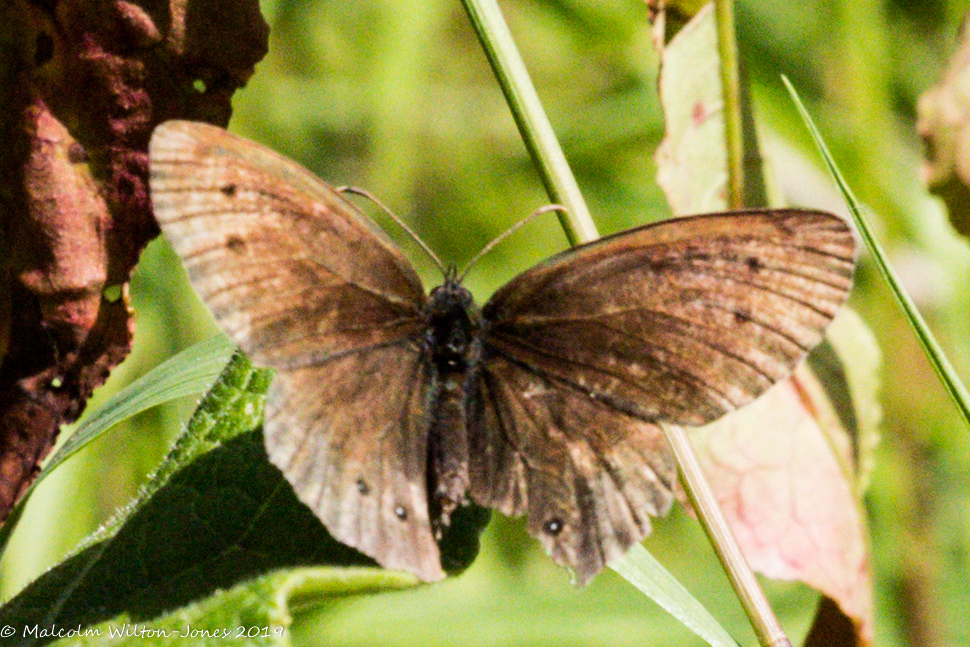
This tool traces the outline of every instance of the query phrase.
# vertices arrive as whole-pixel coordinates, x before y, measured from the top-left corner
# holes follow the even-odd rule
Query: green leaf
[[[109,621],[89,626],[80,635],[63,639],[55,643],[60,647],[74,647],[110,644],[115,646],[134,645],[141,647],[210,643],[233,646],[260,645],[291,645],[289,629],[293,616],[315,601],[325,598],[410,587],[415,583],[412,575],[363,567],[340,569],[318,568],[290,569],[272,572],[226,590],[221,590],[209,597],[153,619],[149,623],[123,614]]]
[[[656,152],[657,182],[662,188],[675,215],[688,215],[743,207],[752,208],[770,206],[752,108],[743,74],[740,79],[740,95],[725,94],[725,71],[737,67],[736,51],[728,43],[733,40],[731,16],[718,14],[713,3],[708,3],[685,25],[661,52],[661,65],[658,83],[666,127],[664,138]],[[737,78],[730,85],[737,86]]]
[[[260,425],[271,372],[255,368],[238,352],[209,392],[160,468],[135,500],[83,543],[77,552],[35,581],[0,610],[0,624],[16,628],[17,644],[41,644],[50,640],[22,632],[28,627],[85,627],[105,623],[112,625],[172,617],[176,610],[209,598],[219,590],[239,585],[278,569],[311,566],[372,566],[371,559],[335,541],[307,507],[300,503],[280,472],[266,458]],[[331,585],[314,587],[314,596],[342,595],[417,584],[417,579],[391,572],[342,568],[334,571]],[[444,560],[453,571],[466,567],[477,552],[478,538],[485,520],[481,510],[469,507],[457,515]],[[212,601],[192,614],[198,628],[220,628],[233,609]]]

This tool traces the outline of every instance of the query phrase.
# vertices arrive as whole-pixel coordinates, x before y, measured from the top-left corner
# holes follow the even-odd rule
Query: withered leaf
[[[0,169],[5,180],[0,189],[0,470],[0,520],[4,519],[53,443],[60,425],[77,419],[91,393],[129,350],[133,329],[125,287],[142,247],[159,232],[149,206],[147,184],[147,143],[156,123],[175,116],[228,123],[230,94],[245,82],[266,50],[268,31],[254,0],[175,1],[158,4],[122,0],[38,2],[17,0],[0,5],[0,23],[8,36],[0,42],[0,108],[5,116],[0,129]],[[201,79],[204,93],[192,84]]]

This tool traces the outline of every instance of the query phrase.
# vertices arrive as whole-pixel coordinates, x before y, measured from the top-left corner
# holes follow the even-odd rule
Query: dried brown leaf
[[[918,118],[917,129],[924,141],[926,158],[921,169],[921,177],[930,190],[941,198],[947,206],[951,222],[956,230],[964,236],[970,236],[970,21],[965,20],[960,34],[958,46],[941,81],[929,89],[920,97],[917,107]]]
[[[159,232],[151,213],[147,188],[147,144],[154,126],[168,118],[198,119],[225,126],[229,119],[231,94],[249,78],[255,64],[266,52],[268,30],[255,0],[172,0],[163,4],[120,0],[54,0],[42,3],[19,0],[0,6],[0,24],[8,26],[0,44],[0,108],[7,117],[0,128],[0,310],[0,519],[4,518],[56,438],[59,426],[78,418],[89,395],[128,352],[134,328],[125,288],[142,247]]]
[[[645,0],[650,12],[650,21],[653,28],[652,32],[654,43],[658,50],[662,50],[664,45],[670,41],[705,5],[709,4],[709,0]]]

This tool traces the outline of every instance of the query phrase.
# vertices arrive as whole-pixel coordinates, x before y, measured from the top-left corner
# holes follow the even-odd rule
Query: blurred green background
[[[364,186],[410,223],[442,259],[462,265],[491,238],[548,201],[458,0],[313,0],[276,0],[261,3],[272,29],[270,52],[247,87],[236,95],[231,128],[290,155],[331,183]],[[785,73],[798,88],[857,194],[872,210],[871,219],[906,285],[962,375],[970,375],[970,325],[962,304],[970,295],[970,254],[917,178],[922,149],[914,128],[918,95],[938,80],[952,50],[965,3],[901,0],[838,0],[794,3],[742,0],[737,7],[740,46],[750,78],[763,141],[778,181],[794,204],[844,211],[833,186],[824,174],[778,76]],[[863,259],[851,302],[873,329],[885,353],[883,438],[868,498],[877,596],[877,643],[884,645],[970,644],[965,610],[970,606],[970,431],[963,426],[870,263]],[[701,644],[699,640],[612,572],[577,590],[528,537],[521,522],[496,517],[486,535],[481,557],[466,574],[434,587],[339,601],[298,615],[295,636],[309,645],[588,645]],[[602,234],[670,215],[654,177],[653,153],[662,135],[662,118],[656,94],[657,57],[651,47],[646,6],[635,0],[506,0],[501,5]],[[162,456],[195,403],[191,401],[145,413],[100,440],[47,479],[32,500],[0,568],[0,593],[5,599],[61,558],[131,496]],[[138,327],[134,351],[92,402],[91,407],[175,352],[215,333],[214,325],[187,285],[177,260],[165,242],[158,239],[146,249],[131,286]],[[744,644],[754,643],[742,612],[697,524],[679,510],[658,523],[646,545]],[[481,301],[510,277],[567,245],[551,215],[531,224],[479,263],[466,282]],[[796,645],[810,624],[817,595],[799,584],[767,583],[771,598]],[[437,272],[401,231],[363,204],[408,253],[429,283],[438,280]]]

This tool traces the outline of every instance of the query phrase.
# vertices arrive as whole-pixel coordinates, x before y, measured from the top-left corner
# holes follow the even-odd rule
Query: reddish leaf
[[[864,469],[858,468],[870,460],[878,409],[873,400],[852,401],[857,413],[855,427],[848,430],[830,400],[830,395],[806,364],[801,365],[791,379],[774,387],[759,400],[711,425],[693,431],[690,439],[746,558],[753,569],[771,578],[802,581],[835,601],[854,626],[861,644],[871,643],[874,613],[867,528],[861,498]],[[871,390],[876,354],[871,336],[854,315],[846,311],[837,318],[830,336],[854,347],[853,369],[867,375],[849,375],[851,395]]]
[[[147,145],[153,126],[169,118],[199,119],[222,125],[228,123],[231,94],[248,79],[267,46],[268,29],[254,0],[172,0],[164,4],[118,0],[17,0],[0,6],[0,22],[7,31],[0,43],[0,109],[7,117],[0,128],[0,259],[0,489],[0,519],[4,518],[55,440],[59,426],[78,418],[88,397],[129,350],[133,329],[125,287],[142,247],[159,232],[151,214],[147,188]]]

